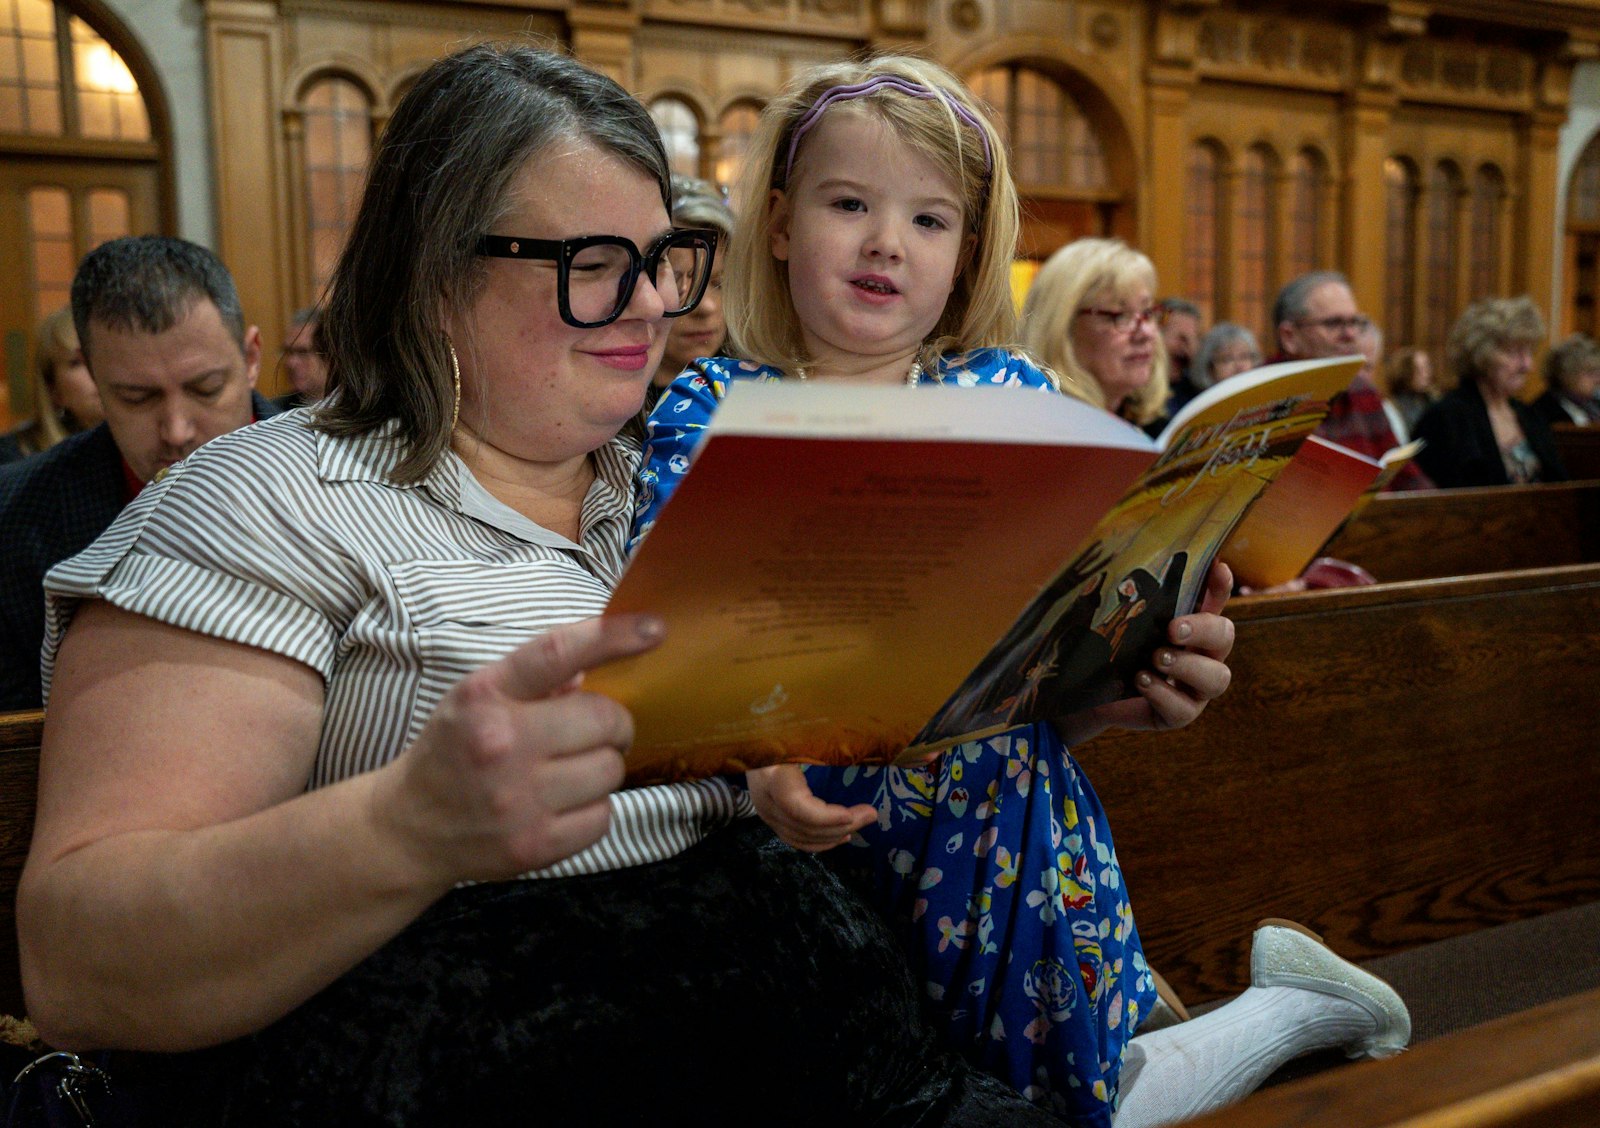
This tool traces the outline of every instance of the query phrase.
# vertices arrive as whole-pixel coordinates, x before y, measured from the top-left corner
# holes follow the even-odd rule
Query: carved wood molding
[[[1294,21],[1271,13],[1262,14],[1216,11],[1201,18],[1197,33],[1196,66],[1204,75],[1289,85],[1310,89],[1335,89],[1348,83],[1353,76],[1355,57],[1355,34],[1348,27]]]
[[[1420,39],[1407,43],[1403,49],[1397,85],[1403,96],[1410,100],[1446,101],[1455,104],[1475,104],[1500,108],[1526,108],[1533,103],[1536,64],[1529,55],[1507,49]]]
[[[277,0],[284,21],[303,16],[318,16],[369,24],[430,28],[470,34],[488,31],[528,31],[562,39],[565,28],[562,10],[568,5],[555,5],[556,11],[536,11],[519,4],[462,4],[458,7],[445,3],[410,4],[391,0]]]
[[[740,28],[799,33],[808,36],[846,37],[864,41],[881,30],[890,35],[904,34],[896,29],[902,23],[916,23],[919,3],[855,0],[641,0],[640,13],[645,20],[706,23],[723,28]],[[880,29],[877,25],[879,7],[886,8],[891,27]],[[926,28],[926,18],[923,14],[921,26]]]

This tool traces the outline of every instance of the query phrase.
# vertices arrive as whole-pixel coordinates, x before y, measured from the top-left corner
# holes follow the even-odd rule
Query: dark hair
[[[658,180],[664,208],[670,209],[670,170],[657,128],[646,110],[617,83],[564,55],[523,43],[474,46],[436,62],[420,74],[388,123],[373,156],[362,203],[335,271],[318,336],[329,367],[330,398],[314,425],[333,435],[365,434],[395,424],[404,455],[389,476],[402,485],[424,478],[448,448],[456,395],[443,316],[446,307],[465,308],[475,299],[485,273],[475,245],[506,211],[511,184],[528,161],[556,141],[581,138],[618,157]]]
[[[321,353],[320,330],[322,310],[314,305],[301,308],[293,313],[290,322],[291,329],[303,327],[308,331],[306,346]]]
[[[1303,318],[1308,311],[1308,301],[1312,292],[1324,285],[1334,283],[1349,286],[1348,278],[1340,272],[1331,270],[1320,270],[1303,274],[1287,283],[1280,291],[1275,300],[1272,311],[1272,330],[1277,335],[1279,325],[1287,321],[1291,322]]]
[[[1175,314],[1186,315],[1194,318],[1198,322],[1202,316],[1202,312],[1196,303],[1180,297],[1166,297],[1156,302],[1156,307],[1163,316]]]
[[[1398,350],[1390,356],[1383,366],[1384,389],[1390,397],[1406,395],[1432,398],[1434,394],[1430,390],[1417,387],[1416,381],[1419,357],[1431,366],[1431,359],[1424,349],[1407,347]],[[1437,387],[1438,380],[1433,379],[1430,367],[1430,383]]]
[[[186,316],[196,301],[208,298],[217,308],[223,324],[243,348],[245,326],[237,290],[227,269],[212,251],[186,240],[165,236],[148,235],[123,237],[106,242],[90,252],[81,262],[70,285],[73,323],[86,359],[91,353],[90,324],[97,323],[111,328],[155,334],[166,332]]]

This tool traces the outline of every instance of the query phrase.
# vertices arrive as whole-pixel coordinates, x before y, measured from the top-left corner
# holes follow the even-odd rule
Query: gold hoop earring
[[[453,343],[447,338],[446,342],[450,357],[452,370],[454,397],[452,411],[452,421],[450,430],[453,432],[458,422],[461,398],[461,384],[459,364],[456,352],[453,347]]]

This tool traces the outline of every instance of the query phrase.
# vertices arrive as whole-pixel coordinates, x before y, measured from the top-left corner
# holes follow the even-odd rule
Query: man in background
[[[277,411],[254,391],[260,360],[260,333],[244,322],[236,289],[227,269],[209,250],[179,239],[145,235],[110,241],[88,254],[78,268],[71,289],[73,318],[86,362],[104,403],[106,422],[71,437],[35,457],[0,468],[0,528],[6,551],[0,554],[0,710],[36,708],[42,704],[39,660],[44,628],[43,577],[50,568],[90,545],[147,483],[209,440]]]
[[[283,338],[282,365],[293,391],[272,401],[283,411],[315,403],[325,395],[328,373],[320,342],[320,313],[316,307],[307,307],[295,313]]]
[[[1197,390],[1190,380],[1190,369],[1201,335],[1201,311],[1195,304],[1182,298],[1168,297],[1157,303],[1158,315],[1163,343],[1170,360],[1170,382],[1175,392],[1181,387],[1186,388],[1185,403]]]
[[[1363,354],[1364,339],[1372,328],[1371,320],[1359,311],[1346,276],[1334,271],[1317,271],[1300,276],[1283,287],[1275,301],[1272,313],[1279,353],[1274,360],[1305,359]],[[1315,434],[1375,459],[1399,444],[1384,411],[1381,392],[1369,377],[1358,373],[1347,390],[1334,398],[1329,415]],[[1397,491],[1431,488],[1433,483],[1412,463],[1402,469],[1389,488]]]

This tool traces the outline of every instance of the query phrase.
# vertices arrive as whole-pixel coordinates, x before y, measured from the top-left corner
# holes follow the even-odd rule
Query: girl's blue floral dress
[[[864,880],[902,938],[951,1046],[1040,1104],[1065,1114],[1076,1125],[1110,1128],[1123,1048],[1155,1001],[1155,983],[1142,953],[1104,810],[1052,725],[1034,724],[957,746],[926,768],[806,768],[810,788],[822,799],[843,805],[872,804],[879,815],[849,846],[827,856]],[[650,417],[632,544],[646,534],[684,473],[700,437],[731,381],[781,379],[780,371],[747,362],[717,358],[699,360],[670,387]],[[1029,361],[1001,349],[945,356],[924,382],[1055,389],[1050,380]]]

